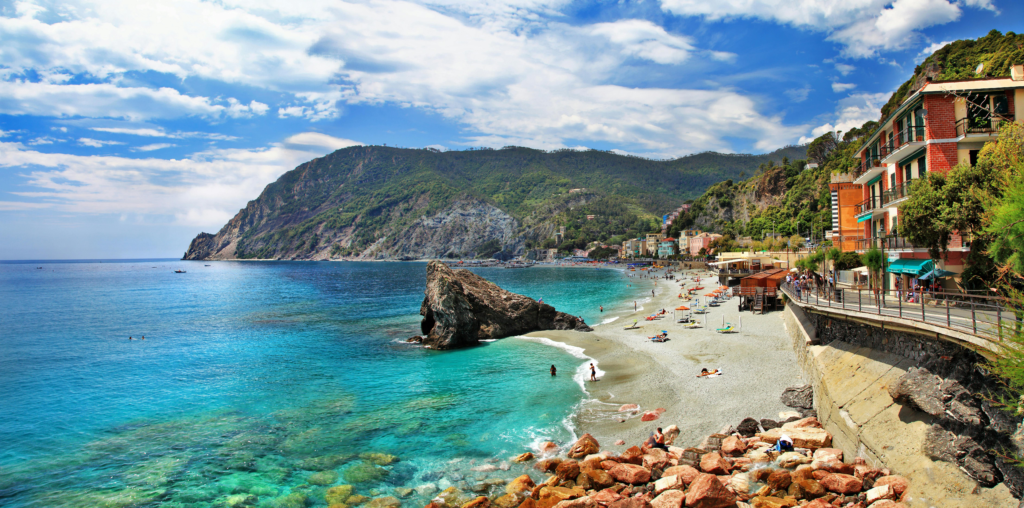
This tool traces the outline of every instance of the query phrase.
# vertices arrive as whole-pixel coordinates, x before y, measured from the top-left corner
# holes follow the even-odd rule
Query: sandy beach
[[[745,417],[778,419],[779,412],[793,410],[781,404],[779,397],[786,387],[805,384],[792,344],[785,331],[779,310],[760,315],[744,311],[741,321],[737,297],[709,310],[705,328],[703,315],[695,315],[702,324],[702,328],[688,329],[673,319],[672,309],[680,305],[681,281],[631,278],[627,282],[639,288],[655,289],[655,296],[638,311],[632,313],[632,302],[614,302],[605,309],[628,309],[608,316],[620,318],[610,323],[596,326],[593,333],[561,331],[536,332],[527,336],[543,337],[572,346],[583,348],[586,355],[595,359],[602,374],[597,382],[585,382],[592,399],[585,403],[578,416],[579,431],[592,433],[604,447],[618,451],[626,447],[613,445],[619,438],[633,445],[643,440],[656,428],[676,424],[681,430],[677,445],[696,446],[705,437],[729,425],[736,425]],[[643,411],[665,408],[665,413],[656,421],[642,422],[640,416],[617,411],[622,404],[638,404]],[[724,375],[708,378],[696,378],[702,368],[721,369]],[[737,333],[722,334],[715,331],[723,322],[738,326]],[[668,311],[667,317],[652,322],[643,318],[663,308]],[[663,343],[652,342],[647,338],[667,329],[669,340]],[[693,287],[690,278],[695,271],[675,274],[685,280],[685,287]],[[701,284],[707,288],[701,295],[718,286],[716,277]],[[639,329],[625,330],[635,319],[639,320]],[[665,275],[662,269],[654,275]]]

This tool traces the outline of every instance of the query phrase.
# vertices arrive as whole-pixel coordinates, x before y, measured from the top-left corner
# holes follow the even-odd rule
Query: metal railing
[[[873,168],[881,166],[880,157],[876,155],[866,155],[862,160],[861,165],[861,169],[859,174],[863,174],[869,170]]]
[[[896,318],[923,323],[999,342],[1010,335],[1024,330],[1024,309],[1014,306],[1012,302],[1002,297],[975,295],[955,292],[929,291],[906,292],[898,290],[860,289],[838,288],[806,282],[798,286],[793,283],[783,283],[782,290],[787,297],[804,305]]]
[[[893,136],[886,141],[880,144],[879,149],[880,158],[885,158],[907,144],[919,140],[924,142],[925,131],[924,126],[907,126],[900,130],[895,132]]]
[[[915,245],[904,237],[894,236],[879,236],[877,237],[857,239],[857,250],[861,251],[870,249],[872,247],[888,250],[915,249]]]
[[[869,212],[877,208],[881,207],[882,201],[880,196],[874,196],[863,201],[857,205],[858,209],[856,215],[860,215],[864,213]]]
[[[1014,115],[1005,114],[1003,115],[992,115],[989,119],[965,118],[957,121],[955,125],[958,138],[968,134],[979,133],[990,133],[997,132],[1000,125],[1004,122],[1014,122]]]
[[[882,196],[882,205],[884,205],[909,196],[910,187],[911,181],[907,181],[892,188],[883,191]]]

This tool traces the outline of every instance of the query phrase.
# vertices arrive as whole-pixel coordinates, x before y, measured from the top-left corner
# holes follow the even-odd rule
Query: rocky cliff
[[[477,345],[481,339],[502,338],[542,330],[564,330],[593,331],[578,318],[555,310],[552,306],[538,302],[528,297],[509,292],[467,270],[453,270],[440,261],[431,261],[427,267],[427,281],[424,300],[420,312],[423,317],[421,328],[424,335],[421,342],[429,348],[443,350]]]
[[[805,147],[789,147],[767,155],[698,154],[670,161],[656,161],[595,150],[547,152],[518,147],[452,152],[368,146],[347,148],[301,165],[271,184],[215,234],[202,233],[193,240],[183,259],[284,259],[307,260],[344,259],[424,259],[522,255],[528,242],[539,243],[550,238],[558,226],[566,226],[576,249],[589,242],[626,234],[635,235],[660,226],[660,216],[719,181],[749,171],[774,157],[803,155]],[[592,214],[600,216],[596,221],[585,218]]]

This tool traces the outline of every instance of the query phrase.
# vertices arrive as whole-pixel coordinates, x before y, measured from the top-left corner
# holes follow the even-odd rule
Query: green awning
[[[922,147],[909,155],[901,158],[898,164],[898,168],[904,166],[908,161],[912,162],[912,161],[917,159],[924,155],[926,151],[926,147]]]
[[[872,214],[868,214],[858,218],[857,222],[858,224],[869,220],[872,218]]]
[[[918,276],[933,269],[932,262],[930,259],[898,259],[887,266],[887,271],[891,273]]]
[[[882,177],[884,173],[881,173],[867,183],[866,185],[870,187],[871,186],[879,182]]]

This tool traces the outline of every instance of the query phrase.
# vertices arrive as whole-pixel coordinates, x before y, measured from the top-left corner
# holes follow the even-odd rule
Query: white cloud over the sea
[[[217,230],[249,200],[258,195],[269,182],[302,163],[332,151],[322,146],[297,147],[277,143],[255,149],[213,149],[196,153],[185,159],[133,158],[113,156],[89,156],[40,152],[14,142],[0,142],[0,168],[16,168],[28,178],[26,189],[10,193],[27,200],[0,203],[0,210],[50,209],[62,212],[94,214],[127,214],[165,217],[175,223]]]
[[[16,17],[0,17],[0,36],[6,41],[0,59],[6,78],[0,82],[0,113],[60,117],[119,118],[131,120],[194,117],[216,120],[266,115],[321,121],[336,118],[345,105],[391,105],[419,108],[463,125],[470,141],[558,148],[584,141],[613,143],[652,153],[677,155],[706,150],[731,151],[734,138],[748,138],[761,151],[791,143],[806,128],[787,126],[779,115],[764,113],[758,99],[731,88],[705,89],[649,88],[618,85],[622,68],[638,60],[654,66],[677,66],[695,61],[734,62],[735,53],[701,48],[693,36],[671,32],[645,19],[624,19],[588,24],[563,23],[557,10],[563,2],[493,2],[370,0],[363,2],[325,1],[300,2],[171,0],[155,3],[121,0],[22,1]],[[226,97],[197,95],[172,89],[142,87],[126,77],[133,72],[163,73],[181,80],[193,78],[282,94],[280,103],[268,104],[235,91]],[[71,77],[84,76],[101,82],[82,84]],[[45,78],[28,82],[28,74]],[[694,119],[716,117],[713,123]]]

